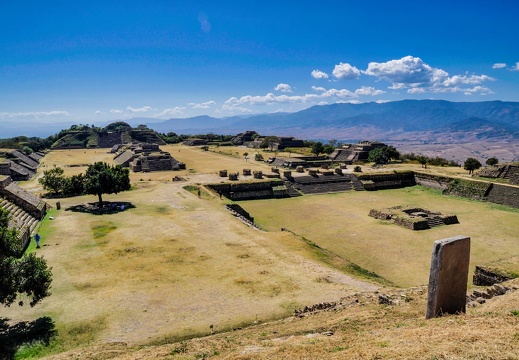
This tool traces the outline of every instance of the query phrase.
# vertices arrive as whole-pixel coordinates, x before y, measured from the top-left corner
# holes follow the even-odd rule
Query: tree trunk
[[[102,193],[98,193],[99,207],[102,207],[103,203],[102,198]]]

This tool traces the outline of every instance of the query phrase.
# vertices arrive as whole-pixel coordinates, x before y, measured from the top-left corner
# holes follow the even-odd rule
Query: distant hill
[[[110,124],[103,128],[91,127],[85,125],[81,126],[73,126],[67,130],[63,130],[59,133],[59,137],[52,146],[52,149],[92,148],[110,148],[117,144],[128,143],[133,141],[153,143],[163,145],[165,143],[155,131],[144,126],[134,128],[124,122],[116,122]]]
[[[430,133],[432,137],[440,133],[458,133],[460,142],[469,132],[471,138],[480,136],[486,138],[495,136],[501,138],[519,138],[519,103],[498,101],[480,102],[452,102],[437,100],[406,100],[385,103],[337,104],[316,106],[294,113],[279,113],[221,118],[214,118],[207,116],[169,120],[158,123],[146,124],[159,132],[194,133],[236,133],[248,130],[255,130],[262,134],[272,134],[312,138],[316,137],[357,139],[364,138],[391,139],[404,138],[406,133],[413,132]]]

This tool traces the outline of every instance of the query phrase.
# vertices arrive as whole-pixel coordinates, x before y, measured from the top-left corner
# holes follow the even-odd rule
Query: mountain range
[[[278,113],[222,118],[214,118],[207,116],[179,119],[172,119],[162,122],[148,124],[155,130],[161,132],[172,132],[192,134],[212,132],[217,133],[236,133],[254,129],[261,134],[270,134],[292,136],[308,139],[324,138],[351,139],[375,138],[379,140],[401,140],[407,138],[410,132],[423,137],[427,134],[432,138],[452,134],[448,137],[461,142],[465,140],[497,138],[502,139],[519,138],[519,102],[490,101],[486,102],[452,102],[436,100],[405,100],[396,102],[351,104],[347,103],[315,106],[295,113]]]
[[[116,121],[123,121],[133,125],[144,124],[159,132],[173,132],[185,134],[215,133],[222,134],[234,134],[248,130],[254,130],[263,135],[293,136],[305,139],[345,139],[352,140],[371,139],[396,141],[412,138],[427,141],[438,139],[453,142],[460,142],[495,139],[505,140],[519,139],[519,102],[488,101],[484,102],[453,102],[438,100],[404,100],[394,102],[378,103],[374,102],[357,104],[343,103],[316,106],[294,113],[274,113],[216,118],[208,116],[200,116],[188,118],[178,118],[162,121],[152,118],[115,119],[103,125]],[[47,124],[42,128],[35,128],[34,123],[27,123],[25,128],[22,123],[12,124],[3,121],[0,125],[0,138],[19,135],[38,136],[47,136],[71,125],[66,123],[54,124]]]

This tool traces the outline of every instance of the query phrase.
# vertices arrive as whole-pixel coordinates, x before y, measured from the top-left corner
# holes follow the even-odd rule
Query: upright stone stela
[[[466,311],[466,298],[470,252],[470,237],[462,236],[454,237],[435,241],[432,254],[429,284],[428,291],[428,298],[426,318],[428,319],[437,317],[447,313],[452,314]]]

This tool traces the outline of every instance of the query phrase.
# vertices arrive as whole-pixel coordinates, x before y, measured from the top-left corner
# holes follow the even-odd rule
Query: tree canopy
[[[25,294],[30,300],[30,305],[34,306],[44,298],[50,295],[49,289],[51,285],[52,277],[51,269],[48,268],[45,260],[41,257],[36,257],[34,253],[22,255],[21,243],[16,230],[8,228],[9,218],[8,212],[0,207],[0,305],[9,306],[17,299],[18,295]],[[24,301],[19,301],[20,306],[24,305]]]
[[[271,152],[274,148],[280,141],[279,137],[273,136],[268,136],[266,137],[265,137],[260,145],[260,148],[264,149],[269,148]]]
[[[499,160],[495,157],[491,157],[487,159],[485,163],[487,164],[485,165],[493,166],[498,164],[499,162]]]
[[[464,163],[464,169],[469,171],[469,174],[472,174],[474,171],[475,170],[479,169],[482,165],[477,159],[473,158],[467,158],[467,159]]]
[[[311,147],[311,152],[316,155],[318,156],[319,154],[324,152],[324,147],[322,143],[323,142],[315,142]]]
[[[393,159],[398,159],[400,156],[399,152],[392,146],[385,146],[383,147],[379,147],[374,149],[370,151],[368,158],[368,162],[373,162],[377,164],[385,164],[389,163]]]
[[[102,194],[110,194],[130,190],[131,187],[129,175],[129,169],[121,167],[120,165],[112,166],[103,162],[96,162],[96,163],[89,165],[84,176],[84,190],[86,194],[97,195],[99,200],[99,204],[102,205]]]

